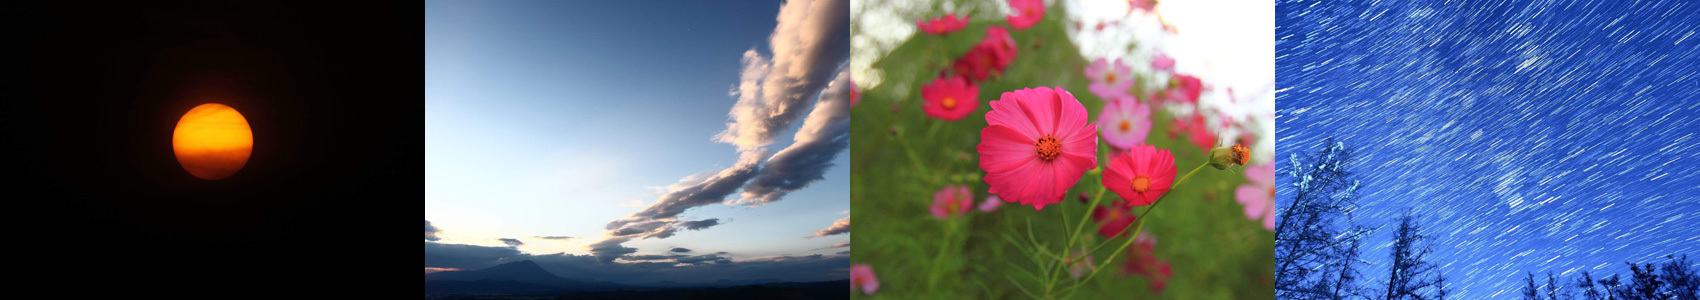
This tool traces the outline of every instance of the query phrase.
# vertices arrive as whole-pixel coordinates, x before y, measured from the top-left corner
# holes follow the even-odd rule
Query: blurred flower
[[[1199,114],[1194,114],[1190,116],[1173,119],[1173,123],[1171,127],[1170,137],[1174,137],[1178,133],[1185,133],[1190,141],[1196,145],[1203,151],[1207,153],[1215,147],[1216,139],[1216,135],[1211,132],[1203,115]]]
[[[917,19],[917,24],[921,32],[933,35],[939,35],[951,33],[965,28],[967,21],[966,15],[960,18],[953,14],[947,14],[943,16],[929,21]]]
[[[1087,66],[1085,73],[1091,80],[1089,90],[1095,95],[1103,99],[1108,100],[1125,97],[1130,97],[1130,91],[1135,82],[1129,67],[1124,64],[1120,58],[1116,59],[1112,65],[1103,58],[1099,58],[1091,65]]]
[[[983,212],[987,212],[988,213],[996,211],[997,209],[1001,207],[1003,201],[995,195],[987,197],[982,203],[978,205],[978,209]]]
[[[1127,261],[1123,266],[1123,271],[1128,273],[1145,275],[1150,283],[1151,289],[1159,293],[1166,287],[1166,280],[1172,276],[1171,266],[1168,262],[1159,260],[1154,256],[1155,238],[1148,233],[1141,233],[1135,241],[1135,246],[1129,249],[1129,256]]]
[[[1040,0],[1009,0],[1010,9],[1017,14],[1008,17],[1007,19],[1011,27],[1017,30],[1024,30],[1039,22],[1042,18],[1045,11],[1044,3]]]
[[[1119,149],[1128,149],[1145,141],[1152,125],[1150,118],[1150,109],[1136,98],[1128,96],[1121,98],[1113,98],[1104,105],[1098,118],[1098,125],[1106,142]]]
[[[1141,206],[1148,205],[1156,201],[1165,193],[1170,190],[1177,173],[1173,155],[1166,149],[1161,149],[1148,145],[1139,145],[1115,156],[1101,182],[1106,188],[1118,194],[1127,206]]]
[[[864,295],[870,295],[876,292],[879,287],[879,283],[871,266],[866,264],[855,264],[850,267],[851,287],[853,289],[860,287]]]
[[[1071,271],[1071,277],[1078,278],[1082,276],[1084,272],[1094,270],[1096,267],[1093,262],[1092,256],[1084,249],[1077,249],[1072,251],[1065,261],[1068,264]],[[1078,260],[1075,260],[1076,257],[1082,257]]]
[[[1246,167],[1245,174],[1249,182],[1237,188],[1235,198],[1244,208],[1244,212],[1249,220],[1262,220],[1263,227],[1267,230],[1274,231],[1274,225],[1275,171],[1272,162],[1259,165]]]
[[[1129,13],[1130,15],[1133,9],[1142,9],[1148,13],[1153,12],[1156,5],[1157,4],[1155,0],[1129,0],[1130,8]]]
[[[937,78],[930,83],[922,87],[921,93],[924,100],[922,107],[923,111],[929,116],[947,121],[956,121],[977,110],[978,106],[978,86],[970,83],[964,78],[955,76]]]
[[[936,218],[945,219],[966,214],[973,205],[973,194],[966,185],[950,185],[936,192],[933,196],[933,203],[931,208],[931,212]]]
[[[986,114],[988,125],[981,131],[981,141],[977,148],[980,158],[980,168],[988,173],[983,180],[990,185],[989,193],[996,194],[1008,201],[1015,202],[1041,209],[1046,205],[1060,202],[1068,189],[1076,184],[1085,172],[1096,165],[1097,133],[1095,125],[1088,123],[1087,111],[1074,96],[1060,88],[1038,87],[1003,93],[1000,99],[990,103],[992,110]]]
[[[861,97],[861,92],[857,85],[854,81],[848,81],[849,83],[850,103],[853,108],[859,102]]]
[[[1230,147],[1216,148],[1211,150],[1211,159],[1208,163],[1213,167],[1222,170],[1232,166],[1244,166],[1248,161],[1250,156],[1249,149],[1243,145],[1235,144]]]
[[[1198,78],[1188,75],[1176,75],[1171,78],[1171,85],[1166,91],[1168,97],[1167,101],[1195,104],[1203,90],[1202,82]]]
[[[1171,58],[1165,54],[1161,53],[1157,53],[1154,57],[1152,61],[1152,67],[1157,70],[1172,71],[1175,63],[1175,61]]]
[[[968,77],[976,81],[984,81],[993,71],[1002,73],[1017,54],[1018,50],[1015,41],[1006,28],[999,26],[990,26],[981,41],[971,48],[969,52],[954,62],[951,67],[957,74]]]
[[[1131,207],[1127,206],[1112,205],[1107,208],[1101,207],[1094,207],[1091,216],[1094,221],[1099,223],[1098,231],[1100,235],[1106,238],[1112,238],[1124,232],[1129,226],[1135,222],[1137,218],[1131,211]]]

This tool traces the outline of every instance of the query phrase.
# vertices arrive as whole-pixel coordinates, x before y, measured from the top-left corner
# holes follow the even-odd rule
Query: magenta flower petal
[[[980,157],[980,167],[988,173],[983,179],[990,185],[989,192],[1007,200],[1040,209],[1047,205],[1061,202],[1063,194],[1080,180],[1085,172],[1096,165],[1097,131],[1095,125],[1088,122],[1088,115],[1083,105],[1065,90],[1040,87],[1003,93],[999,100],[991,102],[992,111],[986,114],[988,125],[981,133],[981,142],[977,147]]]

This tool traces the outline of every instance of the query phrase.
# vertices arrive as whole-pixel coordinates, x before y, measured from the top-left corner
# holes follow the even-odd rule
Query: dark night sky
[[[1409,208],[1435,237],[1433,260],[1448,277],[1455,296],[1462,299],[1503,299],[1517,297],[1524,271],[1540,274],[1550,270],[1566,281],[1586,270],[1595,275],[1629,274],[1625,262],[1662,263],[1668,254],[1700,255],[1700,156],[1700,22],[1700,5],[1685,1],[1449,1],[1282,1],[1278,3],[1278,157],[1317,151],[1321,139],[1336,137],[1358,152],[1356,171],[1364,183],[1356,222],[1368,225],[1391,224]],[[1373,234],[1365,244],[1367,282],[1386,280],[1393,224]]]
[[[423,177],[422,8],[413,3],[392,7],[358,2],[323,6],[284,2],[275,4],[234,3],[211,5],[137,3],[133,6],[49,4],[37,7],[7,7],[8,47],[19,51],[8,60],[8,95],[2,104],[8,184],[10,245],[28,254],[14,254],[8,269],[35,277],[35,282],[83,287],[74,293],[255,291],[304,293],[374,278],[415,276],[365,274],[386,265],[406,265],[398,270],[415,271],[415,241],[391,232],[403,218],[416,224]],[[169,141],[177,119],[192,106],[216,101],[236,108],[251,123],[256,145],[247,166],[231,178],[213,182],[193,178],[176,163]]]

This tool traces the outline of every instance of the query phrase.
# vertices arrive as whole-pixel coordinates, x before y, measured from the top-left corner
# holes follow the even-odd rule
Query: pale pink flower
[[[1086,67],[1085,74],[1091,81],[1088,88],[1092,93],[1102,99],[1108,100],[1123,97],[1130,97],[1131,89],[1135,83],[1129,67],[1123,64],[1122,60],[1118,58],[1112,64],[1103,58],[1099,58]]]
[[[1098,117],[1098,123],[1102,136],[1107,143],[1119,149],[1128,149],[1145,141],[1152,126],[1150,109],[1136,98],[1129,97],[1115,98],[1105,103]]]
[[[1244,172],[1249,182],[1237,188],[1235,198],[1244,208],[1244,212],[1248,219],[1256,221],[1260,220],[1266,230],[1274,230],[1275,171],[1272,162],[1259,165],[1247,166]]]

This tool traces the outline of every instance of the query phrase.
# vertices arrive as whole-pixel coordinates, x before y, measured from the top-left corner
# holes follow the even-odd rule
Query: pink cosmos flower
[[[1127,206],[1119,206],[1113,205],[1108,208],[1096,207],[1091,211],[1091,216],[1094,221],[1100,223],[1098,230],[1099,234],[1105,238],[1113,238],[1123,233],[1132,224],[1136,221],[1137,217],[1131,211],[1131,207]]]
[[[1152,235],[1143,231],[1135,241],[1135,247],[1130,248],[1128,261],[1123,266],[1123,271],[1128,273],[1145,275],[1150,283],[1150,288],[1155,291],[1160,292],[1165,288],[1167,279],[1172,277],[1172,269],[1168,262],[1157,259],[1154,254],[1156,240]]]
[[[986,198],[982,203],[978,205],[978,209],[983,212],[989,213],[995,211],[1001,207],[1003,201],[998,197],[993,195]]]
[[[1177,118],[1173,119],[1169,134],[1171,138],[1183,133],[1187,135],[1187,139],[1199,147],[1203,152],[1208,153],[1215,147],[1217,136],[1211,132],[1203,115],[1196,113],[1190,116]]]
[[[1188,75],[1177,75],[1171,78],[1171,85],[1167,90],[1169,101],[1173,101],[1191,104],[1195,104],[1203,90],[1202,82],[1198,78]]]
[[[1088,123],[1087,111],[1074,96],[1060,88],[1038,87],[1003,93],[1000,99],[990,103],[992,110],[986,114],[988,125],[981,131],[981,141],[977,148],[980,168],[988,173],[983,180],[990,185],[989,193],[996,194],[1008,201],[1034,206],[1037,211],[1047,205],[1060,202],[1068,189],[1077,183],[1087,170],[1096,166],[1097,132],[1095,125]]]
[[[1107,100],[1122,97],[1130,97],[1130,91],[1134,83],[1130,68],[1122,63],[1121,59],[1116,59],[1112,65],[1103,58],[1098,58],[1094,63],[1086,68],[1085,73],[1091,80],[1088,88],[1094,95]]]
[[[969,52],[965,54],[952,64],[952,69],[959,75],[966,76],[975,81],[983,81],[993,72],[1002,73],[1017,54],[1018,47],[1006,28],[999,26],[989,26],[981,41],[971,48]]]
[[[959,185],[952,185],[944,188],[936,192],[933,197],[933,203],[931,207],[931,212],[936,218],[945,219],[966,214],[973,205],[973,194],[967,186]]]
[[[947,14],[931,21],[917,20],[917,25],[922,32],[933,35],[939,35],[951,33],[965,28],[967,23],[967,15],[959,18],[953,14]]]
[[[1275,192],[1274,167],[1272,163],[1250,166],[1245,168],[1245,174],[1250,183],[1239,186],[1236,191],[1235,198],[1244,208],[1245,215],[1251,220],[1262,220],[1263,227],[1267,230],[1274,231],[1274,202]]]
[[[1157,70],[1172,71],[1175,63],[1175,61],[1171,58],[1165,54],[1161,53],[1157,53],[1154,57],[1152,61],[1152,67]]]
[[[1102,183],[1105,187],[1119,195],[1127,206],[1141,206],[1148,205],[1156,201],[1165,193],[1170,190],[1177,173],[1173,155],[1166,149],[1161,149],[1144,144],[1132,147],[1128,151],[1116,155],[1103,176]]]
[[[872,295],[879,287],[879,283],[871,266],[866,264],[855,264],[850,267],[851,287],[853,289],[860,287],[864,295]]]
[[[1010,26],[1017,30],[1024,30],[1039,22],[1042,18],[1045,11],[1045,7],[1041,0],[1010,0],[1009,4],[1012,10],[1015,14],[1007,17]]]
[[[922,94],[924,101],[921,108],[928,116],[947,121],[956,121],[977,110],[978,106],[978,86],[968,82],[965,78],[954,76],[937,78],[930,83],[922,87]]]
[[[1113,99],[1105,104],[1098,117],[1098,125],[1105,141],[1118,149],[1128,149],[1145,141],[1152,125],[1150,117],[1150,109],[1136,98],[1128,97]]]

